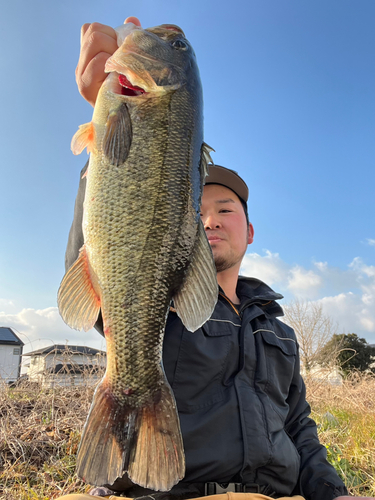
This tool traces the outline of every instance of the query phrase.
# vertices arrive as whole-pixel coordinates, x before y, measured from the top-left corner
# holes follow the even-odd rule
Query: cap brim
[[[205,180],[205,184],[219,184],[229,188],[237,194],[243,201],[247,202],[249,194],[248,188],[246,184],[240,176],[234,171],[223,167],[218,165],[208,165],[208,175]]]

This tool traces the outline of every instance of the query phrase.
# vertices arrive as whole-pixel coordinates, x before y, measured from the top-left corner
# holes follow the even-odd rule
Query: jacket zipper
[[[239,317],[241,317],[240,313],[239,312],[235,306],[232,302],[227,296],[226,298],[226,295],[221,292],[219,292],[219,296],[220,294],[231,306]]]
[[[265,306],[273,302],[273,300],[269,300],[269,301],[264,303],[258,300],[257,301],[253,301],[251,300],[245,303],[241,309],[242,310],[238,310],[232,302],[224,293],[220,292],[219,293],[220,297],[221,296],[228,302],[239,317],[242,318],[242,313],[244,309],[250,305],[255,304],[260,304],[261,306]]]

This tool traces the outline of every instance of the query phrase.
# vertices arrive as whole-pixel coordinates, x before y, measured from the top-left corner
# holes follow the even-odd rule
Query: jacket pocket
[[[200,329],[193,333],[184,329],[177,360],[175,374],[172,386],[176,399],[179,411],[192,411],[215,404],[223,399],[225,386],[224,381],[225,375],[228,371],[228,360],[234,359],[238,360],[238,353],[235,355],[236,345],[232,339],[234,327],[227,321],[210,319]]]
[[[277,330],[269,330],[265,329],[258,332],[261,336],[262,340],[263,352],[260,352],[258,361],[263,375],[264,384],[262,388],[267,395],[274,411],[278,414],[283,424],[288,414],[289,407],[286,401],[289,394],[291,384],[295,368],[297,355],[297,344],[295,340],[287,337],[283,337],[277,334]]]

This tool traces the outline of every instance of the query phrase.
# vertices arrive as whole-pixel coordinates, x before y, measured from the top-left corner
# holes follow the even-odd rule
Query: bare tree
[[[322,304],[305,300],[294,300],[283,307],[285,316],[284,321],[294,329],[300,346],[301,363],[307,373],[313,366],[317,364],[320,352],[323,347],[333,336],[336,332],[337,326],[330,317],[324,314]]]

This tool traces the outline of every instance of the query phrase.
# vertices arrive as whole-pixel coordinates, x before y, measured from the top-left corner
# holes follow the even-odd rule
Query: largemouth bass
[[[175,401],[162,367],[162,346],[166,320],[171,302],[187,329],[194,332],[210,317],[217,301],[218,287],[212,254],[200,217],[201,193],[211,149],[203,142],[202,91],[195,54],[181,29],[173,25],[164,25],[144,30],[131,24],[117,28],[119,49],[107,61],[106,70],[109,74],[101,87],[91,122],[81,126],[72,141],[72,151],[77,155],[86,147],[90,154],[85,197],[83,222],[84,244],[76,261],[63,278],[58,295],[59,310],[65,322],[73,328],[88,330],[93,327],[101,310],[107,346],[107,368],[104,378],[97,387],[83,433],[77,457],[77,475],[94,486],[110,485],[126,471],[131,481],[147,488],[166,491],[183,478],[185,469],[183,447]]]

